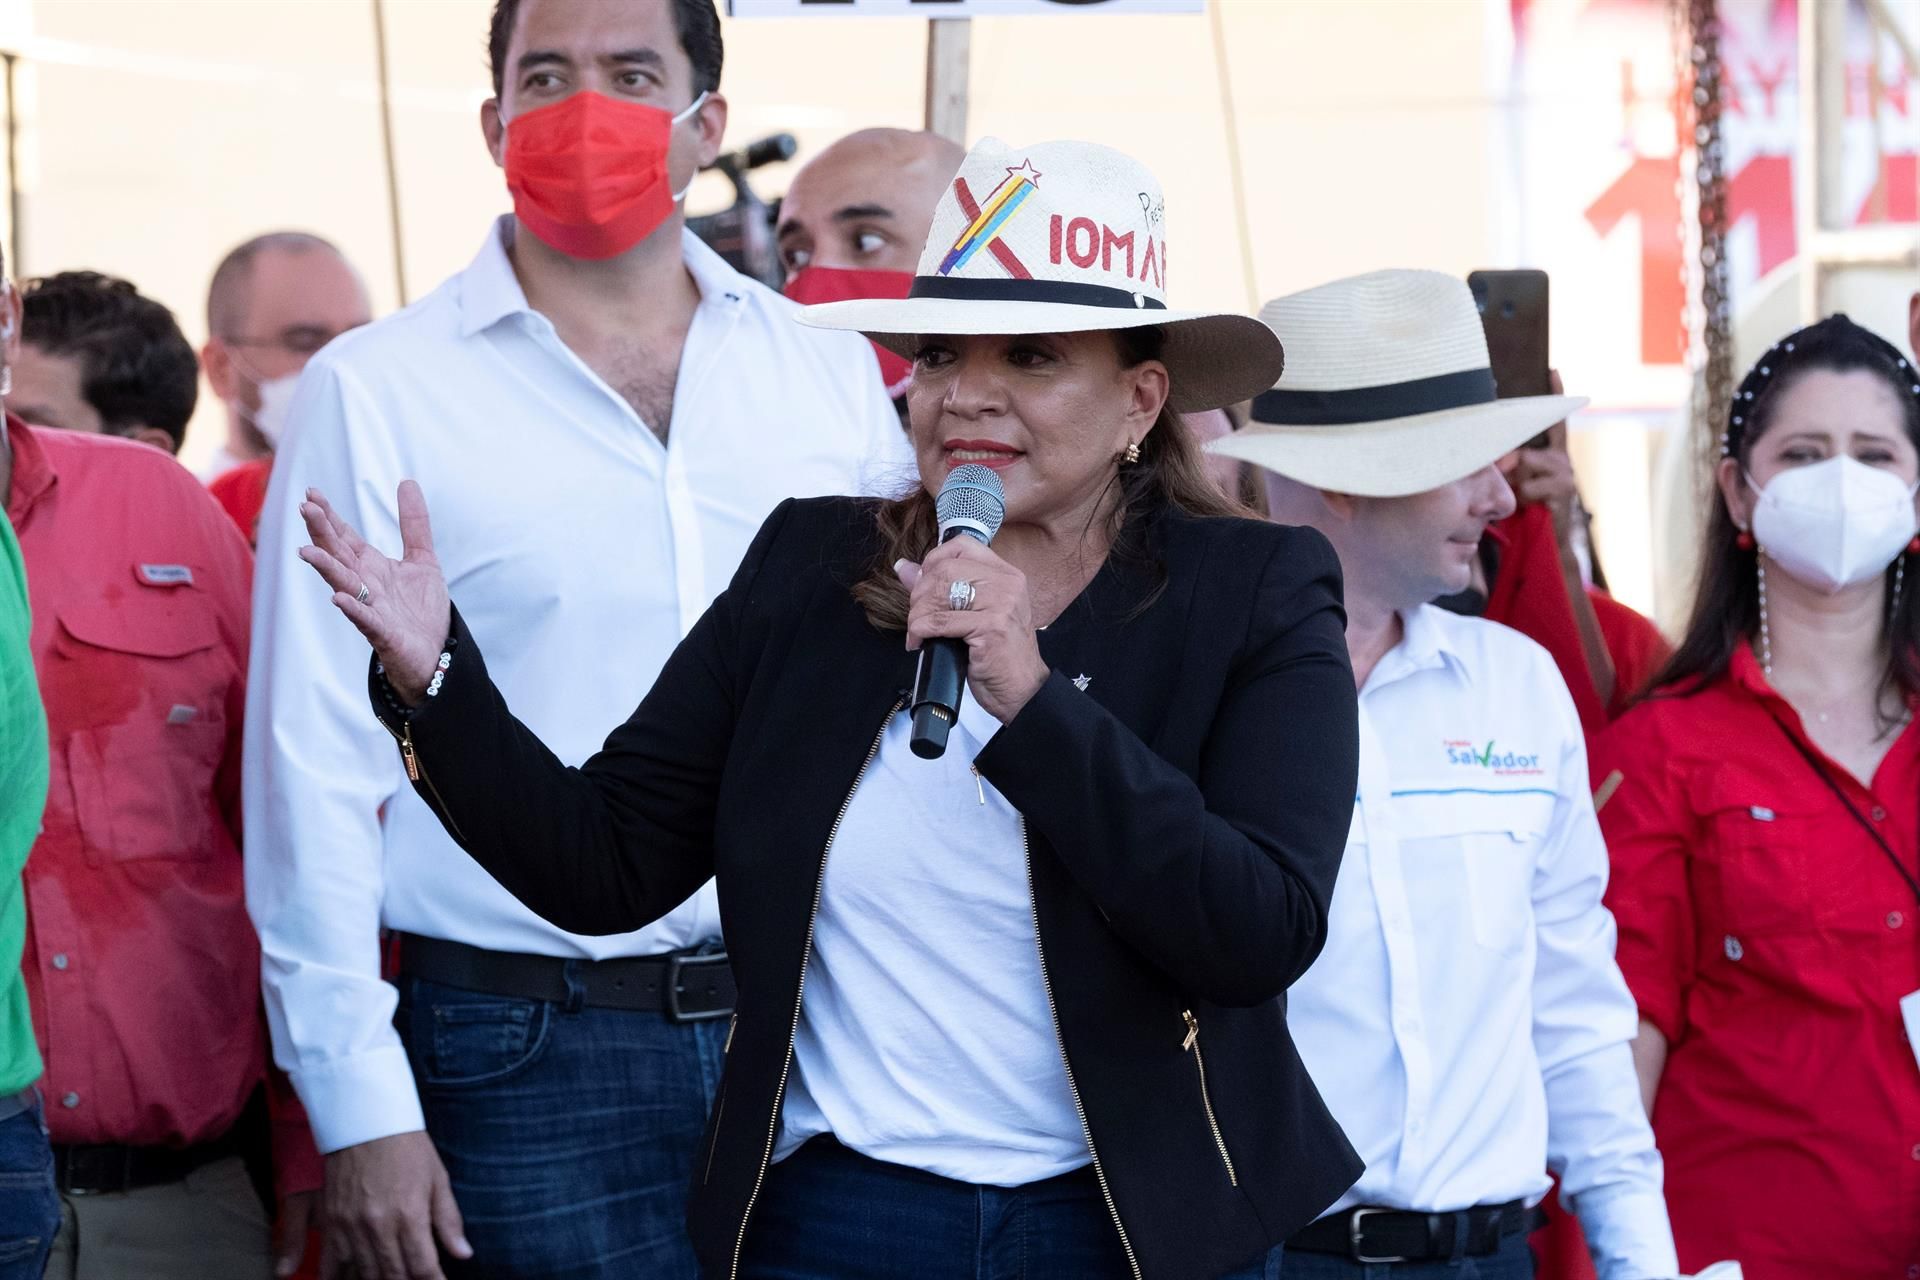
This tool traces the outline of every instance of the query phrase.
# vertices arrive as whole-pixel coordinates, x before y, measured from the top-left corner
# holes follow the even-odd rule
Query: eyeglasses
[[[222,340],[231,346],[276,348],[297,356],[310,357],[346,330],[297,325],[288,327],[276,335],[250,336],[226,336]]]

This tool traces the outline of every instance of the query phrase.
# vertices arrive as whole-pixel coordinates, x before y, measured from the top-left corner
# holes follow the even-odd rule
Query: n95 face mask
[[[1753,536],[1768,556],[1795,579],[1830,594],[1883,573],[1920,528],[1913,501],[1916,490],[1891,473],[1841,455],[1816,464],[1788,469],[1776,475],[1760,493],[1753,515]]]

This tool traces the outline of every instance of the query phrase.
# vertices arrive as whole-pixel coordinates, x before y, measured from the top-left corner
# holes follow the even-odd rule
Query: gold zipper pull
[[[1192,1051],[1197,1043],[1199,1031],[1197,1020],[1192,1011],[1188,1010],[1182,1012],[1188,1030],[1182,1044],[1183,1051]]]
[[[411,727],[409,723],[404,725],[400,745],[406,771],[410,781],[419,782],[421,775],[415,748],[411,740]]]
[[[976,765],[969,767],[975,779],[979,805],[984,806],[986,802],[982,777]]]
[[[730,1016],[728,1029],[723,1048],[723,1056],[729,1053],[737,1025],[738,1016],[736,1012]]]

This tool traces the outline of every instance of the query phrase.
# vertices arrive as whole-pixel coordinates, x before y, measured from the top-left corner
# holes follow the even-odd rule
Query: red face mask
[[[686,192],[672,192],[667,160],[674,126],[696,111],[708,94],[703,93],[678,116],[645,104],[620,101],[585,90],[560,102],[528,112],[506,126],[505,173],[517,217],[539,239],[569,257],[592,260],[610,258],[631,249],[663,223]]]
[[[907,298],[915,276],[911,272],[806,266],[790,276],[783,287],[784,296],[804,305],[862,299],[902,299]],[[905,393],[913,369],[910,361],[874,343],[882,378],[890,396],[897,398]]]

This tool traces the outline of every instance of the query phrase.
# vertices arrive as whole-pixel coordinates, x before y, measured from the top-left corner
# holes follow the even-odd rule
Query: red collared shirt
[[[27,565],[33,617],[32,645],[51,734],[51,786],[43,827],[24,874],[30,924],[23,965],[46,1074],[42,1083],[54,1142],[183,1146],[213,1140],[230,1130],[267,1067],[257,943],[245,906],[240,852],[239,771],[252,564],[243,540],[215,502],[175,460],[149,446],[106,437],[30,427],[8,418],[14,470],[7,504]],[[278,1109],[275,1146],[289,1159],[303,1120]],[[283,1168],[283,1185],[318,1181]]]
[[[1913,875],[1920,878],[1920,728],[1908,726],[1865,787],[1813,746],[1792,706],[1772,691],[1751,652],[1741,647],[1726,677],[1691,697],[1661,697],[1639,705],[1602,736],[1593,753],[1593,777],[1603,797],[1616,771],[1620,782],[1599,813],[1614,865],[1607,901],[1619,925],[1618,960],[1648,1019],[1671,1043],[1653,1114],[1680,1261],[1689,1273],[1723,1257],[1741,1260],[1748,1280],[1881,1280],[1920,1275],[1920,1066],[1903,1030],[1899,1001],[1920,987],[1920,903],[1913,888],[1793,744],[1811,752]]]

